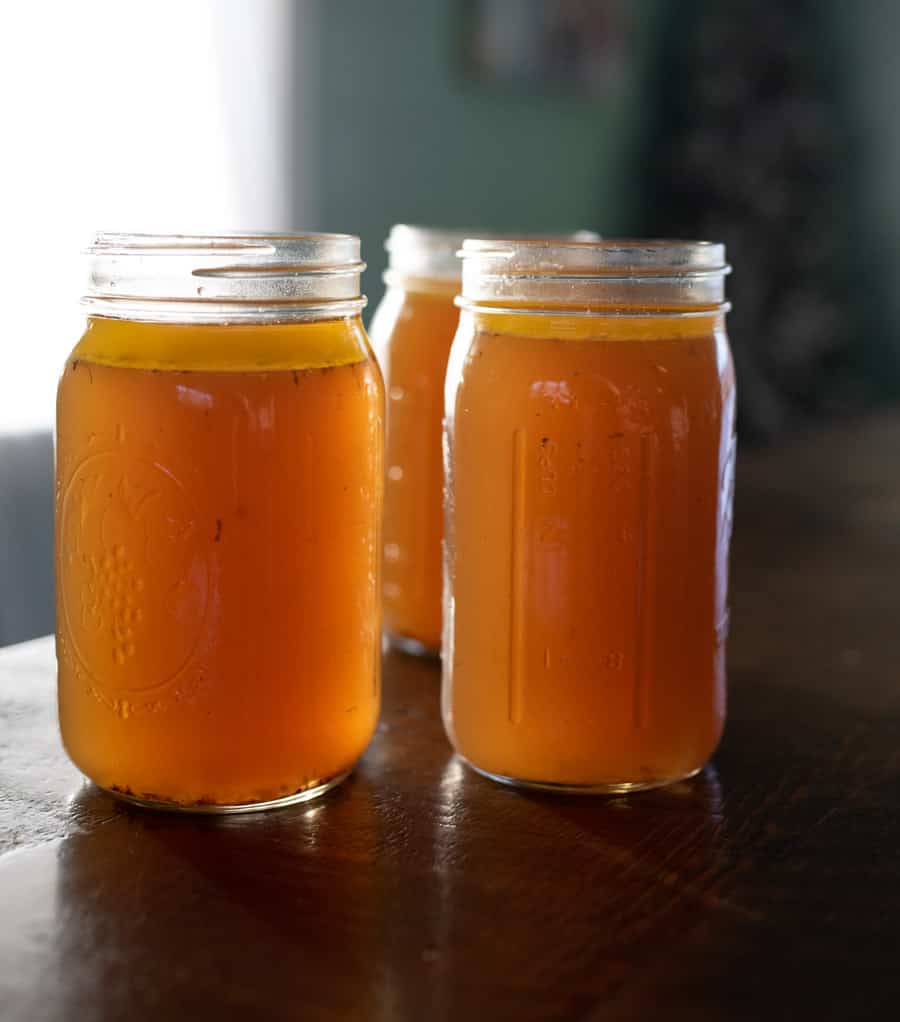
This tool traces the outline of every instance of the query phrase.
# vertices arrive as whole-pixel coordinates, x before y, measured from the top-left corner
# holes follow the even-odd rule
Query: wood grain
[[[286,1019],[519,1020],[875,1019],[895,1016],[900,1002],[900,460],[900,414],[811,435],[779,451],[757,453],[739,463],[733,580],[729,725],[715,764],[696,780],[661,792],[605,800],[523,795],[474,776],[454,759],[440,729],[437,665],[391,653],[385,657],[385,712],[375,740],[351,781],[318,803],[261,816],[215,820],[170,817],[126,809],[82,782],[60,748],[55,721],[52,645],[45,640],[0,652],[0,905],[0,1020]]]

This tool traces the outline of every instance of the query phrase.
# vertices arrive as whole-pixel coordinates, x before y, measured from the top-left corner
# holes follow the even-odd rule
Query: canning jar
[[[384,277],[387,288],[371,322],[371,339],[385,379],[387,399],[385,516],[384,521],[384,626],[393,644],[411,653],[434,654],[440,651],[442,627],[443,456],[442,445],[444,386],[448,357],[460,315],[454,301],[460,290],[461,267],[458,253],[467,232],[400,224],[393,227],[385,244],[390,263]],[[596,238],[589,230],[559,237]]]
[[[436,653],[440,650],[442,607],[443,466],[442,451],[443,390],[448,356],[460,314],[453,302],[460,288],[460,265],[456,254],[464,239],[462,232],[396,224],[388,237],[389,267],[385,274],[386,292],[370,323],[372,342],[384,376],[387,397],[384,544],[384,627],[392,642],[412,653]]]
[[[65,365],[58,393],[56,484],[57,629],[59,714],[63,740],[71,759],[93,782],[123,798],[146,805],[224,812],[275,806],[316,796],[341,780],[359,759],[374,729],[379,707],[383,385],[361,322],[359,239],[344,235],[237,235],[204,237],[101,234],[91,246],[86,329]]]
[[[468,764],[497,780],[556,790],[620,792],[660,785],[690,776],[704,766],[719,741],[724,721],[727,579],[735,453],[735,383],[725,324],[724,278],[728,270],[723,245],[699,242],[635,241],[497,243],[472,239],[464,242],[460,325],[450,355],[446,387],[446,560],[443,713],[449,739]]]

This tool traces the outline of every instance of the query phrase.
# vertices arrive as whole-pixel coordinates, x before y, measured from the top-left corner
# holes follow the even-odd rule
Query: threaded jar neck
[[[384,275],[384,282],[390,286],[416,285],[428,282],[437,285],[444,285],[443,290],[454,286],[457,291],[462,272],[460,250],[468,238],[477,237],[482,238],[491,237],[503,239],[502,233],[489,234],[481,230],[452,230],[440,228],[399,224],[393,226],[385,245],[389,258],[388,268]],[[530,235],[528,239],[547,243],[569,240],[598,240],[599,236],[590,231],[583,230],[567,233]],[[512,240],[497,240],[491,244],[515,244]]]
[[[458,285],[461,269],[457,253],[470,232],[401,224],[393,225],[384,247],[388,253],[388,267],[384,274],[384,281],[389,286],[400,285],[407,280],[430,281],[447,285]]]
[[[459,253],[462,260],[462,292],[458,305],[484,312],[498,311],[576,315],[651,315],[704,314],[727,311],[724,283],[729,270],[723,244],[698,241],[626,240],[530,240],[505,241],[466,238]]]
[[[142,321],[191,323],[276,322],[341,318],[358,315],[367,302],[360,292],[360,276],[366,265],[360,260],[360,242],[357,236],[338,234],[265,234],[173,235],[98,233],[87,250],[90,277],[83,301],[89,315]]]

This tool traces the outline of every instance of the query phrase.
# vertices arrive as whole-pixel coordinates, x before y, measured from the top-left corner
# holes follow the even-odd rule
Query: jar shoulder
[[[357,317],[301,322],[243,324],[192,324],[147,322],[99,317],[89,318],[84,332],[71,353],[70,361],[81,360],[112,366],[166,370],[248,371],[321,368],[375,361],[362,321]]]

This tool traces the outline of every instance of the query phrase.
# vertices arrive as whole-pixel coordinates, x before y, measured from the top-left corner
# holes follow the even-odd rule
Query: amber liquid
[[[387,398],[385,520],[384,525],[384,622],[388,634],[412,640],[433,651],[440,649],[442,620],[442,579],[443,491],[442,432],[444,385],[448,356],[460,314],[452,302],[458,286],[432,284],[432,291],[388,291],[372,322],[372,338],[385,379]]]
[[[270,801],[316,787],[349,771],[363,751],[375,727],[379,704],[379,527],[382,485],[382,385],[358,321],[249,327],[173,326],[95,319],[64,369],[58,400],[57,507],[59,709],[63,740],[74,762],[99,785],[137,798],[181,805],[237,805]]]
[[[734,457],[734,380],[723,324],[713,317],[644,320],[483,315],[467,316],[453,349],[448,376],[449,452],[448,576],[451,590],[445,661],[444,717],[453,745],[471,764],[495,776],[540,784],[616,791],[663,783],[699,770],[714,751],[723,727],[725,698],[724,643],[727,626],[726,590]]]

